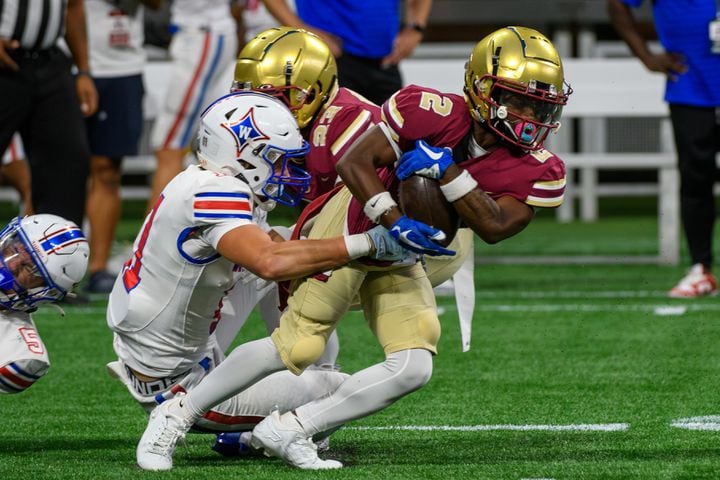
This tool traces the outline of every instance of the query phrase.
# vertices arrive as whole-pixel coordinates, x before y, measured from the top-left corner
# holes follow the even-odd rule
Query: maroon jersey
[[[472,139],[472,119],[462,96],[441,93],[433,89],[411,85],[397,92],[382,105],[382,119],[384,131],[399,153],[414,149],[416,140],[422,139],[432,146],[452,148],[455,161],[475,178],[479,187],[494,199],[510,196],[533,207],[556,207],[562,203],[565,186],[565,168],[563,162],[550,151],[520,152],[502,145],[491,152],[484,151]],[[363,213],[363,205],[353,198],[348,211],[348,225],[350,234],[366,231],[374,225]],[[398,181],[393,167],[379,170],[380,179],[391,194],[396,198]]]
[[[334,188],[337,178],[335,166],[352,143],[369,128],[380,121],[380,107],[370,102],[360,95],[348,89],[340,88],[332,101],[325,107],[311,128],[308,138],[311,148],[306,158],[306,170],[311,174],[311,182],[309,190],[304,198],[308,200],[312,200]]]

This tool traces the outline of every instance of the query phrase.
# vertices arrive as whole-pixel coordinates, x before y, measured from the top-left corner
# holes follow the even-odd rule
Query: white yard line
[[[667,298],[667,291],[648,291],[644,290],[622,291],[597,291],[599,290],[585,291],[551,290],[529,291],[513,291],[505,290],[501,291],[487,290],[479,289],[476,293],[476,298],[527,298],[531,299],[538,298],[542,299],[553,298],[663,298]]]
[[[515,425],[511,424],[479,425],[452,426],[446,425],[429,425],[425,426],[417,425],[408,425],[365,427],[360,426],[354,427],[345,427],[345,429],[354,430],[391,430],[414,431],[576,431],[580,432],[591,431],[605,432],[622,431],[627,431],[630,426],[628,423],[610,423],[608,424],[570,424],[566,425],[540,424]]]
[[[690,430],[720,431],[720,415],[709,415],[707,416],[702,416],[683,418],[675,420],[669,424],[673,427]]]
[[[720,311],[720,304],[687,304],[680,306],[676,305],[630,304],[617,304],[599,305],[577,304],[533,304],[521,305],[493,304],[477,303],[476,308],[477,313],[488,312],[563,312],[567,311],[572,312],[641,312],[654,313],[659,315],[682,314],[687,312]],[[452,304],[448,304],[441,307],[444,311],[456,311],[457,307]]]

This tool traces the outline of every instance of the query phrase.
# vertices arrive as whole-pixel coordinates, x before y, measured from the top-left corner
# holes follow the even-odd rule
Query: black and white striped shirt
[[[22,48],[30,50],[40,50],[47,49],[55,45],[59,37],[64,33],[65,17],[67,5],[67,0],[0,0],[0,38],[18,40]]]

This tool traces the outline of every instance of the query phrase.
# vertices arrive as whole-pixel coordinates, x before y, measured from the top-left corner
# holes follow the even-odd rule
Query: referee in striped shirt
[[[19,132],[23,140],[31,169],[33,205],[36,213],[55,213],[82,226],[90,154],[83,116],[90,116],[97,108],[97,93],[89,72],[84,7],[82,0],[0,0],[0,153],[7,148],[14,132]],[[72,62],[56,44],[62,34],[65,38],[78,71],[74,78],[71,72]]]

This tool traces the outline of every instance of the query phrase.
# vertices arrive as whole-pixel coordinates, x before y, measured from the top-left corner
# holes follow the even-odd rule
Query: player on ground
[[[51,214],[38,214],[12,220],[0,234],[0,393],[19,393],[30,387],[48,371],[50,365],[48,353],[32,319],[30,313],[35,311],[40,305],[57,302],[63,299],[84,276],[87,268],[89,252],[88,242],[80,229],[72,222]]]
[[[171,181],[159,197],[136,238],[133,255],[117,279],[109,300],[107,321],[114,334],[114,347],[120,362],[109,365],[114,374],[124,380],[134,398],[148,409],[194,386],[223,359],[213,335],[225,295],[233,288],[245,269],[264,279],[278,281],[325,270],[366,255],[391,260],[407,256],[382,226],[364,234],[313,241],[276,242],[255,223],[254,206],[270,209],[278,202],[290,205],[296,204],[304,193],[309,179],[307,173],[292,164],[308,151],[290,111],[277,100],[263,94],[241,92],[225,96],[213,103],[202,116],[197,153],[200,165],[192,165]],[[249,429],[278,402],[290,408],[334,389],[345,376],[336,372],[315,371],[304,377],[267,379],[253,391],[229,399],[196,421],[199,428],[208,432]],[[161,435],[152,439],[162,445],[171,440]]]

